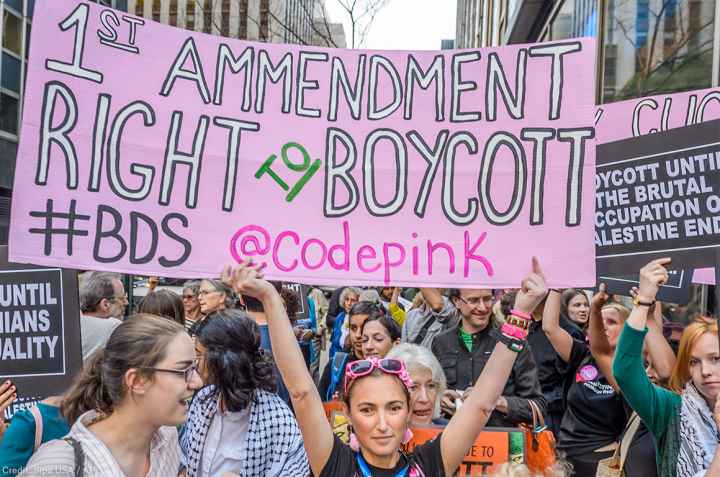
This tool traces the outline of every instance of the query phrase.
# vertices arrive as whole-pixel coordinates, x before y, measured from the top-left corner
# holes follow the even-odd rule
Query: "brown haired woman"
[[[61,410],[73,427],[66,438],[48,442],[34,455],[21,475],[43,475],[51,469],[61,475],[114,476],[158,476],[177,475],[180,469],[181,456],[176,427],[184,422],[193,393],[203,385],[196,371],[196,362],[193,342],[182,326],[171,320],[150,315],[136,315],[118,326],[111,335],[105,348],[95,352],[65,397]]]
[[[262,276],[258,267],[247,262],[233,271],[231,281],[236,292],[253,295],[262,301],[266,309],[277,364],[290,393],[313,474],[319,477],[388,475],[440,477],[453,474],[491,414],[510,374],[516,357],[525,345],[522,335],[528,331],[529,315],[547,293],[544,279],[538,263],[533,260],[533,271],[523,280],[516,304],[517,321],[526,322],[504,328],[488,362],[476,383],[466,395],[463,406],[453,417],[439,437],[427,443],[416,446],[410,456],[401,452],[401,443],[409,441],[410,397],[412,383],[403,362],[395,359],[358,360],[347,366],[344,399],[345,410],[353,429],[350,446],[344,444],[334,435],[326,417],[320,396],[302,359],[302,355],[277,292]]]

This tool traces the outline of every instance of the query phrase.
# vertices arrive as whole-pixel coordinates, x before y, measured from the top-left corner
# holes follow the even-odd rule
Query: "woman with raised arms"
[[[410,401],[412,382],[402,361],[394,359],[357,360],[346,367],[344,410],[353,428],[350,445],[343,444],[333,433],[325,414],[320,396],[302,358],[301,352],[279,296],[270,283],[263,279],[259,266],[246,262],[234,270],[224,269],[223,278],[239,293],[254,296],[262,302],[267,313],[276,362],[290,393],[313,474],[319,477],[338,476],[452,476],[492,412],[508,378],[517,355],[524,345],[524,340],[498,333],[500,342],[496,345],[488,363],[472,389],[467,393],[463,405],[437,438],[415,447],[412,454],[406,455],[401,450],[402,443],[409,441]],[[528,316],[548,292],[538,261],[534,259],[532,272],[522,282],[516,303],[517,311]],[[519,327],[512,335],[523,335]]]

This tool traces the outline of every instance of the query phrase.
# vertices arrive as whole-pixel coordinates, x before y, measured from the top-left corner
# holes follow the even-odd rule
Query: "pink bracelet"
[[[522,340],[525,340],[527,336],[527,331],[520,328],[516,326],[506,323],[501,326],[501,331],[504,335]]]
[[[521,311],[516,309],[512,309],[511,311],[511,315],[527,320],[531,320],[532,318],[530,314]]]

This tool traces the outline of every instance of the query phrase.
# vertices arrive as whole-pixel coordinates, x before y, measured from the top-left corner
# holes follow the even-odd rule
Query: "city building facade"
[[[716,20],[720,2],[712,0],[458,0],[456,39],[456,47],[465,48],[551,41],[580,37],[594,37],[598,40],[596,91],[596,101],[599,104],[638,97],[719,86],[718,73],[720,69],[720,26]]]
[[[321,0],[128,0],[128,12],[166,24],[190,30],[234,38],[276,43],[283,43],[309,45],[318,44],[317,35],[324,31],[317,29],[318,15],[324,13]]]

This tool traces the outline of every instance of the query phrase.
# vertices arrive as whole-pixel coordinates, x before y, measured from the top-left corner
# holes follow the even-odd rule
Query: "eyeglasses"
[[[191,295],[187,295],[183,294],[182,297],[183,300],[189,300],[197,298],[195,297],[197,296],[193,294]]]
[[[197,371],[198,363],[196,359],[186,368],[181,370],[173,369],[150,367],[140,367],[139,369],[149,370],[159,372],[164,372],[176,374],[184,376],[185,382],[188,383],[192,380],[193,374],[199,372]]]
[[[491,296],[477,297],[472,297],[468,299],[463,298],[462,296],[458,296],[457,298],[466,304],[472,307],[475,307],[482,303],[482,304],[487,305],[491,305],[495,299]]]
[[[369,375],[376,369],[378,369],[385,373],[397,376],[404,384],[409,391],[412,387],[413,383],[402,360],[387,358],[384,359],[370,358],[369,359],[354,361],[346,365],[346,376],[344,390],[346,396],[351,385],[357,378]]]

